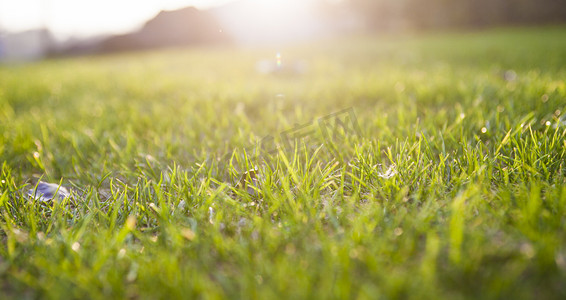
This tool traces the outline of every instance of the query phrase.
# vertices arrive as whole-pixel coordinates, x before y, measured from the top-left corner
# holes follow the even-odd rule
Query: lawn
[[[244,48],[192,48],[57,59],[25,64],[0,66],[0,299],[128,298],[139,299],[199,298],[290,299],[376,298],[381,299],[542,299],[566,297],[566,71],[566,27],[544,27],[406,36],[352,37],[284,47]],[[25,196],[39,180],[63,185],[73,194],[64,200],[44,202]],[[268,74],[256,71],[258,59],[274,60],[280,52],[282,67]]]

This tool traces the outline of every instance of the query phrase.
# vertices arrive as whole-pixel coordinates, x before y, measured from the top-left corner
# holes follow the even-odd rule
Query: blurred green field
[[[531,29],[502,29],[471,33],[449,33],[414,36],[355,37],[280,48],[198,48],[59,59],[26,64],[0,66],[0,299],[124,298],[145,299],[167,298],[320,299],[346,298],[409,299],[541,299],[566,298],[566,27],[548,27]],[[326,138],[317,122],[321,117],[352,107],[361,130],[345,132],[331,139]],[[69,187],[74,196],[61,202],[41,203],[23,196],[39,179]],[[303,61],[307,72],[257,73],[256,64],[259,59],[272,59],[281,52],[283,66]],[[289,149],[280,134],[298,125],[310,123],[311,131]],[[251,156],[252,146],[271,135],[280,149],[268,155]],[[235,187],[243,172],[255,167],[259,170],[253,193]]]

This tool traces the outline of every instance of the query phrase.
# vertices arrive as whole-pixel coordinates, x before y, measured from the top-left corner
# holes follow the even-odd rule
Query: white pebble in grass
[[[27,196],[33,199],[37,199],[40,201],[45,202],[53,199],[57,200],[61,200],[66,198],[70,196],[69,191],[64,187],[58,184],[41,182],[41,181],[37,183],[35,188],[28,190]]]

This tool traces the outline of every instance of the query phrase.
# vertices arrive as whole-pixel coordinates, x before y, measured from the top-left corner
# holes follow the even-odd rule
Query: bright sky
[[[0,0],[0,31],[18,31],[42,27],[48,27],[57,37],[82,36],[87,36],[105,33],[120,33],[129,31],[138,27],[163,9],[169,10],[187,6],[195,6],[201,9],[207,8],[233,1],[234,0]]]

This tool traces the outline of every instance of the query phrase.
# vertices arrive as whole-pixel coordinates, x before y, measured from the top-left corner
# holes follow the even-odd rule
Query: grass
[[[14,299],[31,298],[190,298],[299,299],[360,298],[456,299],[479,298],[527,299],[566,298],[566,60],[566,31],[564,27],[525,29],[501,29],[476,33],[440,34],[415,37],[362,37],[275,49],[176,49],[150,52],[49,60],[30,64],[0,66],[0,298]],[[74,196],[60,202],[40,203],[23,196],[39,179],[69,187]],[[259,58],[273,58],[278,50],[285,62],[303,60],[309,63],[307,73],[258,74],[253,66]],[[353,108],[360,130],[336,130],[337,136],[326,137],[318,119],[346,108]],[[258,169],[251,193],[236,186],[244,170]],[[304,137],[286,146],[281,133],[301,128]],[[275,138],[260,156],[255,155],[265,143],[267,137]]]

